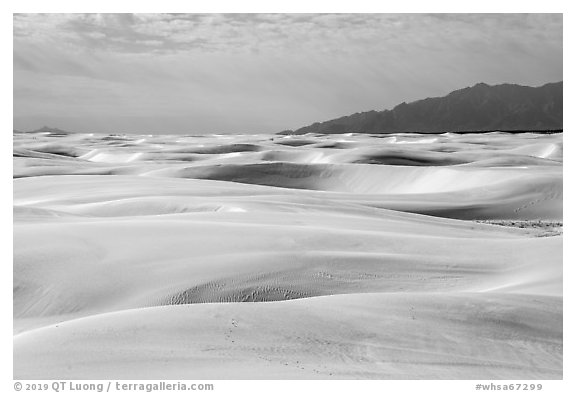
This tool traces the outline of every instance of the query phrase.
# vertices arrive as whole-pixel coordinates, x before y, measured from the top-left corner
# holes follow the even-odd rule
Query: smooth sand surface
[[[310,379],[562,379],[562,231],[540,234],[533,227],[490,224],[512,222],[562,222],[562,134],[355,135],[281,137],[268,135],[140,136],[14,134],[14,378]]]

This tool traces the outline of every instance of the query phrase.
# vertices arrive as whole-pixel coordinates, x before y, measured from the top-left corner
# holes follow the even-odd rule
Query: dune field
[[[419,134],[364,135],[360,134],[283,136],[275,135],[122,135],[14,132],[14,289],[14,379],[562,379],[562,258],[562,134],[508,133],[423,135]]]

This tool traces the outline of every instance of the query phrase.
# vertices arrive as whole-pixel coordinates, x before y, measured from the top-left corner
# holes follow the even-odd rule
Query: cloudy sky
[[[402,102],[446,94],[453,90],[483,82],[494,84],[507,82],[533,86],[562,80],[562,16],[558,14],[253,14],[138,14],[49,14],[19,14],[14,16],[14,128],[29,131],[45,125],[76,131],[158,133],[278,132],[361,111],[389,109]]]

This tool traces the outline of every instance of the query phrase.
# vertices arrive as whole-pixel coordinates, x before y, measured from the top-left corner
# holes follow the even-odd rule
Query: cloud
[[[562,79],[562,15],[545,14],[149,14],[15,14],[14,22],[14,110],[19,119],[43,115],[107,118],[112,127],[116,118],[145,119],[131,122],[135,131],[146,127],[151,117],[180,119],[172,124],[166,119],[166,129],[181,129],[186,118],[199,133],[206,128],[224,127],[230,132],[245,126],[260,131],[275,131],[364,110],[389,108],[400,102],[447,93],[452,90],[481,81],[492,83],[508,82],[535,85]]]

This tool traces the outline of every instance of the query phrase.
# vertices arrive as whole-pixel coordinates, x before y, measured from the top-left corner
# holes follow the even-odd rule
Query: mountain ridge
[[[404,132],[423,133],[508,131],[545,131],[562,129],[563,123],[563,81],[533,87],[507,83],[496,85],[491,85],[481,82],[471,87],[467,87],[453,91],[442,97],[431,97],[408,103],[404,102],[391,109],[362,112],[322,122],[317,122],[293,131],[289,130],[278,133],[299,135],[307,133],[335,134],[346,133],[368,133],[383,134]]]

